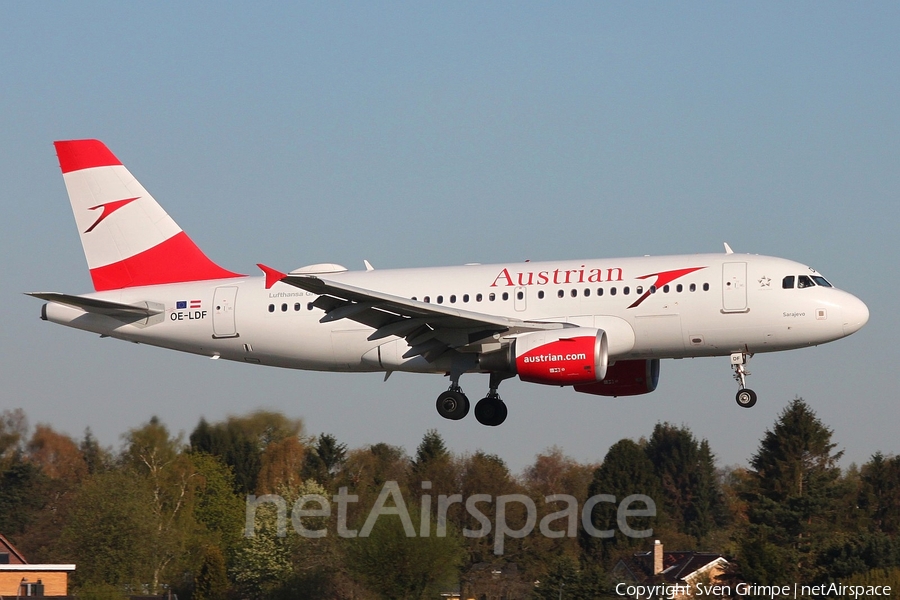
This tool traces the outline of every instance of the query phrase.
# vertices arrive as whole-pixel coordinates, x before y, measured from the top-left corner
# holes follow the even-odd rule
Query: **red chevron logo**
[[[110,202],[88,208],[91,210],[103,209],[102,212],[98,218],[84,233],[89,233],[101,222],[117,210],[130,203],[138,199],[137,197]]]

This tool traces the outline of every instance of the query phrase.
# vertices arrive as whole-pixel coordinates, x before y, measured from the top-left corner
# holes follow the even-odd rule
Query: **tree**
[[[314,446],[307,452],[302,474],[303,479],[313,479],[327,488],[342,469],[347,459],[347,444],[339,444],[334,436],[330,434],[323,434],[318,437]]]
[[[860,490],[858,495],[857,506],[864,511],[870,522],[871,531],[880,532],[895,536],[900,532],[900,457],[886,457],[878,451],[862,468],[860,474]]]
[[[836,444],[831,441],[832,431],[824,425],[802,399],[796,398],[784,409],[772,430],[767,430],[750,462],[752,469],[748,475],[743,495],[748,505],[748,523],[738,538],[744,577],[762,584],[775,583],[786,578],[798,581],[817,581],[828,575],[817,568],[823,551],[834,543],[834,524],[839,521],[838,506],[840,469],[837,464],[842,452],[834,452]]]
[[[0,413],[0,471],[4,470],[14,461],[17,454],[22,450],[21,445],[25,438],[27,433],[28,427],[27,419],[24,412],[21,408],[10,410],[5,410]]]
[[[289,437],[282,440],[270,442],[261,454],[260,469],[257,479],[257,488],[256,493],[260,495],[273,492],[279,485],[298,486],[301,481],[301,473],[304,463],[305,449],[297,437]]]
[[[29,461],[38,466],[46,476],[52,479],[64,479],[76,485],[87,473],[88,468],[83,455],[77,444],[70,438],[53,430],[50,426],[38,424],[26,447]]]
[[[122,457],[125,467],[136,475],[148,488],[152,499],[149,506],[151,513],[150,521],[154,533],[143,542],[150,552],[149,562],[151,567],[150,591],[154,594],[158,593],[166,568],[183,555],[198,527],[193,515],[194,492],[201,481],[179,437],[171,437],[166,427],[154,416],[147,424],[140,428],[130,430],[125,436],[127,445]]]
[[[101,447],[96,439],[93,435],[89,427],[85,429],[84,436],[79,446],[87,467],[88,473],[93,474],[110,469],[112,464],[112,452]]]
[[[583,548],[588,554],[601,559],[609,563],[625,549],[631,548],[641,541],[627,536],[619,530],[617,519],[617,505],[626,498],[636,494],[647,496],[658,504],[661,499],[660,483],[655,473],[653,464],[647,457],[645,450],[637,443],[628,439],[622,439],[611,447],[607,453],[601,466],[596,470],[588,492],[589,497],[605,494],[615,496],[615,502],[602,502],[593,507],[591,514],[591,521],[595,529],[601,531],[615,531],[613,537],[606,539],[592,536],[586,531],[582,529],[580,533],[580,540]],[[659,506],[657,506],[657,517],[640,517],[629,519],[629,526],[635,530],[651,530],[660,520]]]
[[[242,495],[253,493],[257,488],[257,480],[262,464],[262,454],[270,443],[279,442],[292,437],[302,439],[303,423],[301,419],[291,419],[280,413],[262,410],[246,415],[237,417],[231,416],[226,421],[211,425],[203,418],[190,436],[191,449],[195,452],[203,452],[221,457],[234,471],[236,491]]]
[[[451,587],[458,579],[459,569],[465,555],[461,538],[456,531],[448,531],[447,537],[427,536],[407,537],[400,520],[397,516],[386,515],[378,518],[369,536],[343,540],[346,559],[351,572],[381,598],[395,600],[415,600],[438,597],[439,593]],[[419,513],[416,507],[411,507],[410,516],[414,524],[419,522]]]
[[[62,557],[68,562],[76,563],[78,567],[74,575],[77,587],[104,584],[133,587],[137,589],[150,582],[153,577],[151,540],[155,538],[154,516],[152,512],[153,499],[151,491],[137,475],[130,472],[112,471],[90,476],[85,480],[68,515],[59,542]]]
[[[192,600],[227,600],[230,586],[227,574],[224,556],[218,546],[210,546],[205,550],[203,562],[196,580],[194,592],[192,596]]]
[[[318,566],[316,554],[303,551],[318,540],[311,540],[292,533],[279,536],[278,521],[278,507],[272,503],[262,503],[256,509],[253,536],[244,538],[235,550],[231,574],[241,593],[251,598],[268,598],[291,581],[299,569],[306,569],[313,565]],[[327,495],[325,489],[315,482],[306,482],[293,487],[283,486],[277,488],[276,493],[284,500],[289,521],[291,516],[291,508],[299,497],[307,495]],[[304,520],[304,526],[311,530],[325,528],[324,518]]]
[[[646,447],[646,454],[652,463],[660,483],[662,506],[669,520],[681,532],[702,541],[714,528],[723,526],[727,520],[722,493],[716,476],[715,459],[706,440],[699,443],[687,427],[677,427],[668,423],[657,423]]]

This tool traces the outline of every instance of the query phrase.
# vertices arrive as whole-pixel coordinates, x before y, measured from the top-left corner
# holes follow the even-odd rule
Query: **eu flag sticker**
[[[187,301],[177,301],[176,304],[176,309],[186,309],[187,307]]]

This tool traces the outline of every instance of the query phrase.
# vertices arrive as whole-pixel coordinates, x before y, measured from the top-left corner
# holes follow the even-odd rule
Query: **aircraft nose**
[[[866,305],[860,300],[854,296],[850,296],[843,304],[842,308],[843,316],[843,331],[845,336],[854,333],[863,327],[867,322],[869,318],[869,311]]]

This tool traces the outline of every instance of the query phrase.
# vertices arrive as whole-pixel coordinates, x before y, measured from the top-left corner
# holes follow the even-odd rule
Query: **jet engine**
[[[560,330],[542,331],[527,333],[514,338],[510,344],[498,350],[479,355],[479,367],[486,371],[516,374],[523,381],[551,385],[597,384],[606,376],[608,360],[608,343],[605,331],[593,328],[579,327]]]
[[[608,367],[606,374],[602,381],[594,383],[575,385],[575,391],[604,396],[628,396],[644,394],[652,392],[656,389],[659,379],[659,359],[646,359],[644,360],[626,360],[618,361]]]

